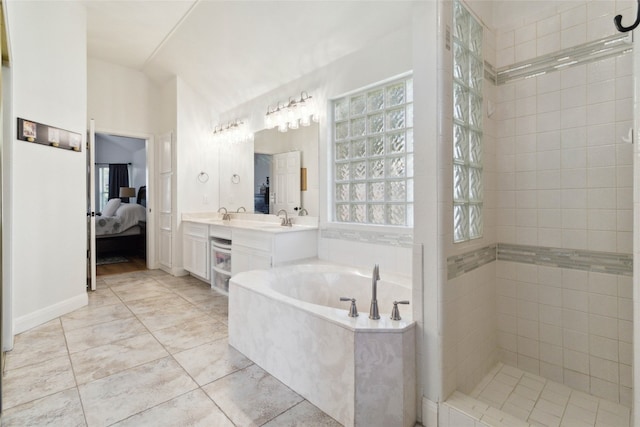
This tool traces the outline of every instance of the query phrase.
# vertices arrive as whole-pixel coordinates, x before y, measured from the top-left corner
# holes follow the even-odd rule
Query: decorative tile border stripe
[[[588,271],[629,276],[633,276],[633,255],[627,254],[570,249],[504,244],[498,244],[497,259],[500,260],[555,267]]]
[[[346,240],[358,242],[410,248],[413,244],[413,236],[404,234],[389,233],[370,231],[361,231],[334,229],[322,229],[320,234],[322,238]]]
[[[460,276],[464,274],[496,260],[497,245],[496,244],[484,247],[477,250],[458,255],[455,255],[447,258],[447,278],[450,280]]]
[[[447,279],[451,280],[493,261],[498,260],[586,271],[628,276],[633,276],[633,255],[628,254],[582,250],[507,244],[500,243],[466,253],[447,257]]]

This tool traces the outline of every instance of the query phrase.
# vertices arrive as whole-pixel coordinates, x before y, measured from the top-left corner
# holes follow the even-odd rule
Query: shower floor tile
[[[500,363],[486,375],[468,397],[456,392],[448,401],[449,405],[473,416],[486,425],[508,425],[507,419],[513,417],[523,421],[523,425],[550,427],[578,426],[593,427],[629,427],[631,414],[630,408],[574,390],[564,385]],[[502,414],[498,413],[495,409],[499,409]]]

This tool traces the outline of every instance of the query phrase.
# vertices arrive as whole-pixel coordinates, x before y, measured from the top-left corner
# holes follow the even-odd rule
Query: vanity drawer
[[[232,239],[232,232],[230,228],[225,226],[209,225],[209,236],[223,239],[230,240]]]
[[[195,237],[208,238],[209,232],[208,225],[204,224],[185,222],[183,229],[183,234]]]
[[[235,245],[240,245],[245,247],[262,251],[271,252],[273,245],[273,235],[268,233],[264,233],[257,231],[234,230],[232,242]]]

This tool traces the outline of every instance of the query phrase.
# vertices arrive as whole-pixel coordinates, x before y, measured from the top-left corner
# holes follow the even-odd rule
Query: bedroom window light
[[[97,180],[97,189],[96,193],[97,197],[97,207],[96,205],[97,212],[101,212],[104,208],[108,202],[109,188],[109,165],[97,165],[96,170],[98,179]]]
[[[454,10],[453,53],[453,206],[453,232],[454,244],[482,237],[483,231],[483,166],[482,155],[483,151],[482,140],[483,136],[482,125],[484,65],[482,53],[483,27],[465,8],[459,0],[453,3]]]
[[[407,74],[331,101],[332,150],[333,156],[333,220],[339,223],[353,223],[408,227],[413,227],[413,77]]]

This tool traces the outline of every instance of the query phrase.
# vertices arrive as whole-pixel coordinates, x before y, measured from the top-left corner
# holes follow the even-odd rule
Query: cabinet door
[[[191,238],[192,267],[191,272],[203,278],[208,280],[210,277],[208,257],[208,240],[199,238]]]
[[[271,268],[271,261],[272,261],[270,253],[248,248],[242,246],[234,245],[232,251],[232,275],[246,271],[258,269],[267,269]]]
[[[209,253],[208,246],[209,240],[198,237],[194,237],[186,234],[182,238],[182,253],[184,268],[187,271],[203,278],[209,280]]]
[[[184,269],[190,272],[194,272],[195,268],[195,261],[194,244],[193,246],[194,238],[187,235],[183,235],[183,265]]]

